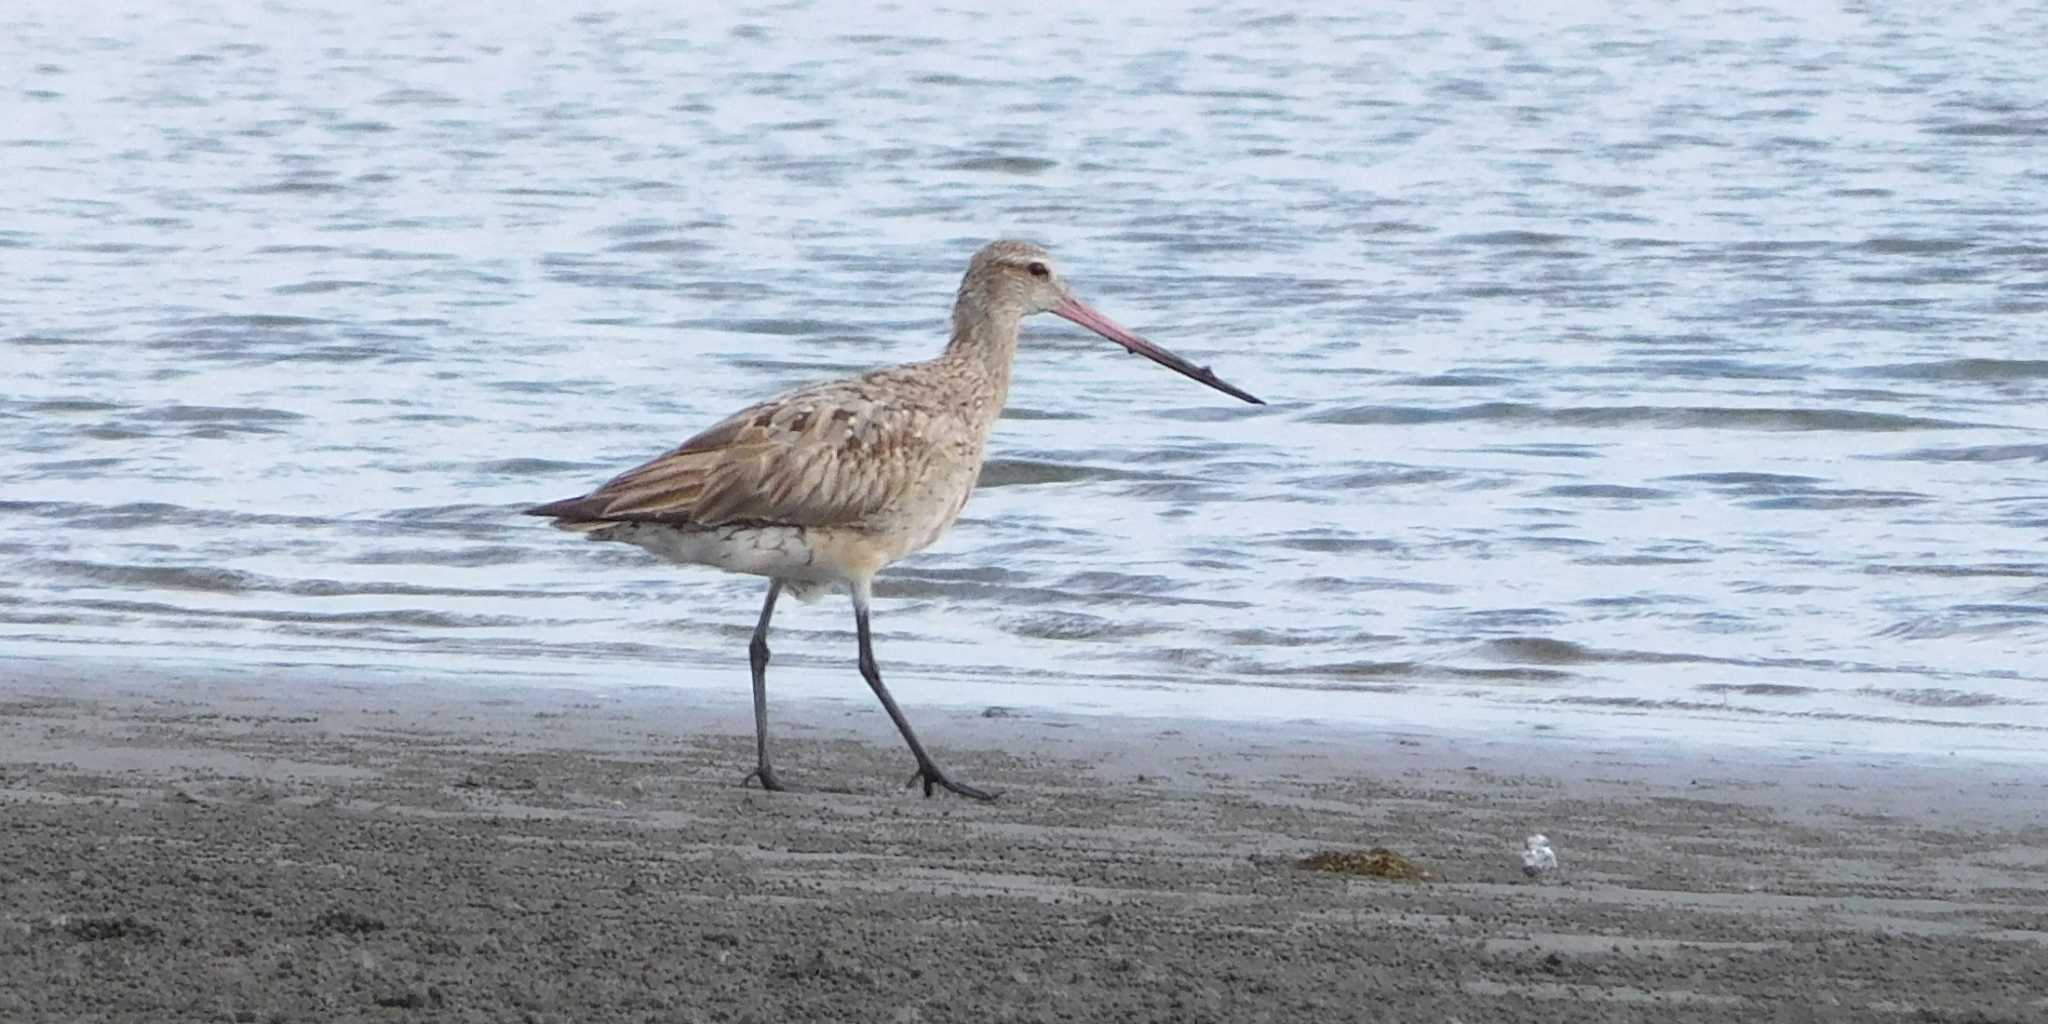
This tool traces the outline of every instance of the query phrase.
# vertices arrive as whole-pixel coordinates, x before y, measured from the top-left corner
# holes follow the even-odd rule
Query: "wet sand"
[[[607,692],[94,675],[17,662],[0,668],[0,1020],[11,1021],[1565,1021],[2048,1021],[2048,774],[2024,766],[1607,746],[1202,722],[908,709],[943,763],[964,780],[1005,791],[993,806],[898,789],[910,766],[881,713],[860,700],[776,705],[777,765],[789,780],[851,791],[772,795],[738,785],[752,757],[746,704],[666,689]],[[1434,876],[1397,882],[1299,868],[1309,853],[1385,846]],[[1524,878],[1516,854],[1525,833],[1547,832],[1563,864],[1553,875]]]

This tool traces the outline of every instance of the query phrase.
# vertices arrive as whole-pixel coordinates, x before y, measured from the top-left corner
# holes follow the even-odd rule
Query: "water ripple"
[[[586,487],[778,389],[938,353],[966,254],[999,233],[1049,242],[1077,295],[1275,404],[1243,406],[1041,316],[1028,322],[979,489],[953,534],[880,578],[881,655],[923,699],[994,700],[988,687],[1041,687],[1047,701],[1121,709],[1138,697],[1295,716],[1602,723],[1615,730],[1798,735],[1842,749],[1992,747],[2005,731],[2036,744],[2048,698],[2033,657],[2047,637],[2048,456],[2047,215],[2035,9],[1985,19],[1901,5],[1847,21],[1784,6],[1767,38],[1735,3],[1559,27],[1554,10],[1411,4],[1309,15],[1171,4],[1033,19],[929,9],[911,34],[746,4],[555,18],[543,47],[511,21],[480,51],[467,14],[419,5],[358,11],[348,47],[299,7],[247,5],[228,18],[75,24],[29,11],[0,40],[11,66],[99,67],[114,52],[136,88],[110,92],[38,79],[21,95],[0,233],[7,329],[0,341],[0,657],[130,650],[145,658],[622,684],[737,681],[762,588],[561,534],[517,510]],[[777,665],[847,671],[844,599],[779,613]]]

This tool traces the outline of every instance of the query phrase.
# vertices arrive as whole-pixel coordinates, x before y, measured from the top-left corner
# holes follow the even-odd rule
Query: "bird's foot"
[[[758,781],[764,791],[779,792],[793,791],[794,787],[788,785],[779,780],[771,766],[764,762],[742,779],[742,788],[747,787]]]
[[[907,782],[905,786],[915,786],[921,783],[926,797],[932,796],[935,788],[942,788],[956,794],[982,801],[994,801],[999,794],[988,792],[969,785],[952,781],[934,764],[927,762],[920,767]]]

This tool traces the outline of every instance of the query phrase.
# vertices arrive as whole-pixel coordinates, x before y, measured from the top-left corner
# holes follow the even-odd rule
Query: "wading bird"
[[[986,800],[994,795],[948,778],[927,752],[882,681],[870,640],[871,581],[882,568],[935,542],[958,517],[978,479],[990,433],[1006,402],[1022,318],[1049,311],[1223,393],[1257,405],[1261,400],[1125,329],[1072,295],[1046,249],[1022,241],[996,241],[975,253],[956,296],[950,340],[937,358],[798,389],[739,411],[659,457],[615,477],[590,493],[526,510],[593,539],[634,544],[668,561],[768,577],[768,589],[749,647],[757,739],[757,767],[746,777],[769,790],[786,789],[769,762],[766,695],[767,635],[778,597],[786,588],[801,599],[843,585],[852,591],[860,671],[918,762],[910,783]]]

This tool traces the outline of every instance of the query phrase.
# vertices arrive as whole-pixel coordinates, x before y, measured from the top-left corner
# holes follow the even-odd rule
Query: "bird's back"
[[[570,526],[632,522],[711,529],[734,525],[924,531],[950,524],[978,472],[993,415],[971,397],[962,401],[962,384],[938,359],[801,388],[739,411],[654,459],[617,476],[590,493],[526,510]],[[919,547],[934,538],[918,537]]]

